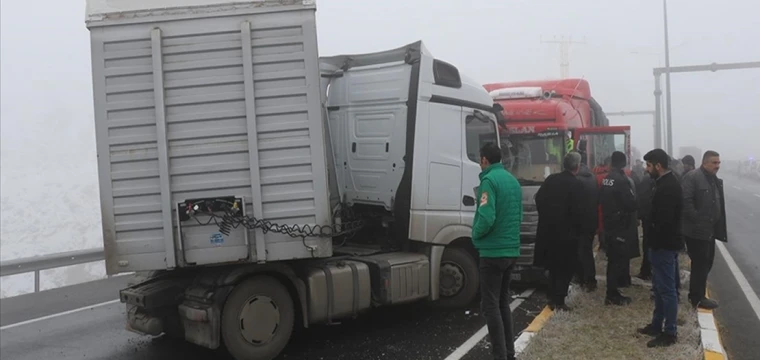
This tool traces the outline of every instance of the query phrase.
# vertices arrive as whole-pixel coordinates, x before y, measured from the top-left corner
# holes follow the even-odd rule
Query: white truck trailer
[[[425,300],[444,306],[459,307],[474,301],[478,288],[477,255],[469,239],[478,183],[480,147],[487,142],[499,143],[494,102],[481,85],[460,74],[455,66],[434,58],[421,41],[384,52],[319,58],[313,0],[245,1],[204,0],[88,0],[87,23],[91,36],[93,86],[104,245],[108,274],[135,272],[136,278],[119,296],[127,308],[127,328],[141,334],[174,336],[211,349],[223,346],[237,359],[273,359],[287,344],[294,327],[335,322],[375,307]]]

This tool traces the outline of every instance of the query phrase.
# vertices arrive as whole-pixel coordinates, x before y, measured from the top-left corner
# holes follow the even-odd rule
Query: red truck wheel
[[[277,280],[268,276],[257,276],[244,281],[237,285],[232,291],[226,301],[222,312],[221,331],[222,338],[227,349],[234,358],[240,360],[272,360],[285,348],[293,332],[295,314],[293,301],[286,287]]]

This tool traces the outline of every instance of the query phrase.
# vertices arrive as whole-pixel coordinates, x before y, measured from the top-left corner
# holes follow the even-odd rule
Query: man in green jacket
[[[522,192],[519,183],[510,173],[505,170],[501,162],[501,151],[496,145],[488,143],[480,150],[480,164],[482,169],[478,191],[478,202],[473,224],[472,241],[480,256],[480,284],[482,304],[482,310],[486,319],[495,360],[515,359],[514,337],[509,300],[510,274],[520,254],[520,227],[522,220]]]

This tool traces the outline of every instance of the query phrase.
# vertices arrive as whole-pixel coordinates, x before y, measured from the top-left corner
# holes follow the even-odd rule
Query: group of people
[[[571,311],[565,302],[573,277],[584,291],[594,292],[597,288],[594,254],[594,238],[598,239],[600,248],[607,256],[605,305],[625,306],[633,301],[620,290],[632,286],[629,260],[644,255],[638,278],[652,281],[654,308],[651,321],[637,332],[654,337],[646,346],[651,347],[670,346],[677,342],[677,318],[680,284],[679,253],[686,249],[691,260],[689,302],[694,307],[713,309],[719,305],[705,296],[707,279],[713,263],[716,240],[727,241],[723,181],[716,176],[720,166],[720,155],[714,151],[705,151],[700,168],[696,168],[694,158],[689,155],[681,160],[684,169],[675,173],[671,168],[673,160],[663,149],[653,149],[627,175],[627,155],[617,151],[612,154],[607,173],[596,176],[589,168],[583,155],[573,150],[563,158],[563,171],[547,177],[534,197],[539,219],[535,247],[534,264],[548,271],[548,306],[555,311]],[[481,298],[495,360],[514,359],[514,334],[509,306],[510,275],[519,254],[522,213],[522,190],[518,182],[501,164],[501,153],[497,145],[489,144],[481,148],[481,182],[478,192],[479,202],[474,219],[472,241],[480,256]],[[643,231],[643,245],[639,249],[639,225]]]

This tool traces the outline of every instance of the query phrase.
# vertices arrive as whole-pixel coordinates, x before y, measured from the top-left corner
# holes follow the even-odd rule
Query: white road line
[[[444,360],[458,360],[462,358],[480,342],[488,333],[487,326],[484,326],[471,337],[461,345],[452,353]],[[532,295],[535,289],[529,289],[520,294],[510,305],[510,309],[513,311],[524,302],[525,299]]]
[[[49,315],[16,323],[7,325],[0,327],[0,331],[1,331],[33,323],[50,319],[79,312],[88,310],[109,305],[120,302],[120,300],[118,299],[113,300],[97,304],[87,306],[59,313]]]
[[[760,194],[754,194],[755,197],[756,195],[756,197],[760,198]]]
[[[725,259],[731,272],[732,272],[744,294],[759,320],[760,320],[760,300],[743,274],[725,246],[721,241],[717,241],[717,246],[724,259]]]
[[[733,186],[733,188],[734,188],[741,191],[742,189],[742,188],[737,186]]]

